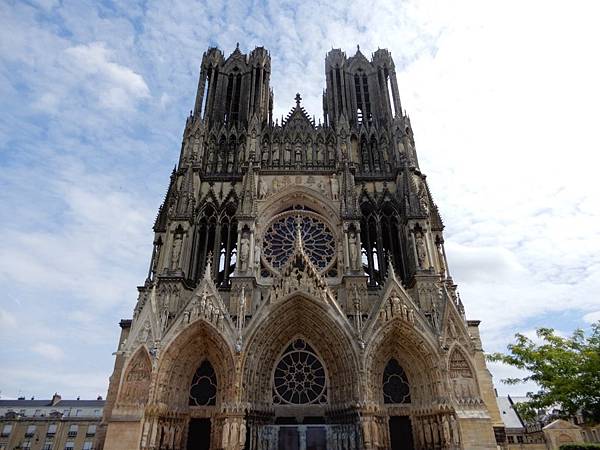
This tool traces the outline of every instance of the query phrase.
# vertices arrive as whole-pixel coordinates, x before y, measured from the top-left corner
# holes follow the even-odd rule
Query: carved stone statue
[[[268,187],[262,176],[259,178],[258,187],[258,193],[259,199],[263,199],[267,197],[268,193]]]
[[[171,256],[171,262],[170,266],[173,270],[179,268],[179,261],[181,253],[182,241],[182,235],[178,233],[174,235],[174,239],[173,244]]]
[[[451,443],[450,429],[450,425],[449,424],[446,416],[442,416],[442,428],[443,440],[443,444],[447,445]]]
[[[400,298],[394,293],[390,298],[391,307],[393,316],[397,316],[400,314],[401,306],[402,303]]]
[[[208,153],[207,162],[207,169],[211,170],[214,164],[214,155],[215,157],[214,149],[214,145],[211,145]]]
[[[239,432],[238,423],[234,421],[231,425],[230,430],[230,443],[233,448],[235,448],[235,445],[239,439],[238,430]]]
[[[440,274],[444,276],[446,272],[444,255],[443,252],[442,243],[438,242],[436,245],[438,257],[438,260],[440,268]]]
[[[240,247],[240,265],[241,271],[246,271],[248,267],[248,262],[250,250],[250,243],[249,239],[245,236],[241,238]]]
[[[225,420],[225,423],[223,427],[222,434],[222,447],[226,449],[229,443],[229,431],[230,425],[228,420]]]
[[[357,238],[355,232],[351,231],[348,238],[349,258],[350,267],[353,271],[358,269],[358,261]]]
[[[143,343],[148,341],[149,336],[151,331],[150,324],[147,320],[140,331],[139,337],[139,341]]]
[[[264,145],[262,150],[261,159],[263,165],[265,165],[268,163],[269,151],[267,145]]]
[[[254,254],[254,261],[255,267],[260,267],[261,248],[261,244],[260,241],[256,241],[255,245]]]
[[[240,429],[239,436],[238,445],[239,443],[240,448],[243,448],[246,440],[246,426],[244,421],[242,421],[240,425]]]
[[[332,174],[330,179],[331,189],[332,200],[338,200],[339,198],[339,182],[338,182],[336,174]]]
[[[160,318],[161,330],[164,332],[166,330],[168,322],[169,316],[169,312],[167,308],[164,308],[161,313]]]
[[[460,444],[460,437],[456,420],[454,416],[450,416],[450,427],[452,434],[452,443],[456,445]]]
[[[429,204],[427,199],[427,195],[424,188],[423,188],[420,193],[419,200],[420,206],[422,211],[427,215],[429,215],[430,210],[429,209]]]
[[[425,266],[427,257],[426,246],[424,238],[422,234],[418,233],[415,237],[416,250],[417,254],[417,260],[419,268],[425,269]]]

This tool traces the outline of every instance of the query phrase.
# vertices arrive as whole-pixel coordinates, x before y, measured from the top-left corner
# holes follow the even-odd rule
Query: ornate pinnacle
[[[295,97],[296,105],[297,109],[298,108],[300,107],[300,103],[302,99],[299,93],[297,93]]]
[[[212,279],[212,262],[213,256],[212,251],[209,251],[208,255],[207,256],[207,261],[204,272],[204,278],[210,280]]]
[[[390,254],[388,254],[388,277],[391,276],[394,278],[395,278],[395,272],[392,259],[392,255]]]
[[[298,216],[296,220],[296,232],[295,247],[301,250],[302,250],[303,247],[302,242],[302,231],[301,226],[302,222],[300,216]]]

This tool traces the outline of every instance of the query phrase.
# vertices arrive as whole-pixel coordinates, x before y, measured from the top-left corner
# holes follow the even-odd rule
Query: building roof
[[[519,416],[513,406],[513,402],[511,401],[511,397],[497,397],[496,399],[501,415],[504,424],[507,429],[524,429],[524,425],[521,420]]]
[[[572,423],[562,419],[557,419],[543,428],[544,430],[553,429],[557,430],[582,429],[578,426]]]
[[[20,400],[0,400],[0,408],[18,408],[51,407],[58,409],[60,408],[83,407],[103,407],[105,403],[105,400],[61,400],[53,404],[52,399],[44,400]]]

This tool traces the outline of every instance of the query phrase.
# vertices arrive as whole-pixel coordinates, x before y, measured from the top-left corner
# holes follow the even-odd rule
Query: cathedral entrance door
[[[390,416],[389,423],[391,446],[391,450],[414,450],[411,421],[409,416]]]
[[[187,446],[187,450],[210,450],[211,423],[209,418],[201,418],[199,419],[191,419],[189,426]]]
[[[298,426],[279,426],[278,439],[278,450],[327,450],[326,439],[326,426],[308,425],[300,425]]]
[[[279,429],[278,438],[278,450],[299,450],[300,446],[299,439],[299,435],[298,428],[296,427],[281,426]]]
[[[306,430],[306,450],[326,450],[326,431],[325,427],[315,427],[309,426]]]

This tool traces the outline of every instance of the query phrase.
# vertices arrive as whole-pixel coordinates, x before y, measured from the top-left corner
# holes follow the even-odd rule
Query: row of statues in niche
[[[284,143],[273,142],[272,144],[267,143],[263,143],[259,158],[263,166],[271,166],[312,165],[319,166],[324,164],[329,165],[334,165],[336,159],[335,148],[333,144],[326,145],[322,142],[304,144],[299,142],[295,143],[286,142]]]
[[[360,154],[361,172],[384,172],[389,173],[391,170],[391,158],[388,152],[388,147],[386,143],[379,144],[375,141],[368,142],[364,139],[360,145]]]
[[[431,255],[431,261],[429,258],[426,240],[424,233],[421,231],[416,231],[414,235],[414,242],[418,268],[422,270],[426,270],[433,266],[433,261],[437,261],[437,269],[439,274],[444,277],[446,276],[446,268],[443,244],[439,239],[435,243],[435,255]]]
[[[453,415],[450,414],[446,415],[439,415],[427,417],[417,417],[413,419],[414,440],[417,448],[456,448],[460,443],[460,437],[457,420]]]
[[[270,193],[277,193],[289,186],[294,185],[300,186],[305,185],[313,189],[317,189],[335,201],[339,200],[340,190],[340,184],[338,179],[338,175],[334,173],[328,177],[315,177],[311,175],[307,176],[297,175],[294,177],[287,176],[281,177],[273,177],[271,183],[263,176],[258,177],[257,190],[257,197],[261,200],[267,198]]]
[[[273,141],[263,140],[261,144],[248,146],[244,137],[238,138],[232,137],[228,140],[223,138],[218,142],[212,137],[203,146],[201,142],[202,136],[196,136],[188,143],[189,149],[185,153],[185,160],[190,160],[197,162],[202,160],[206,171],[218,173],[228,173],[237,172],[243,163],[249,159],[249,152],[255,152],[255,161],[260,161],[263,166],[305,166],[334,165],[337,158],[336,141],[330,138],[325,142],[319,139],[315,141],[310,140],[291,142],[286,139]],[[412,142],[404,136],[398,136],[393,142],[383,137],[368,139],[364,136],[359,140],[354,136],[348,145],[345,136],[342,132],[339,148],[343,159],[348,159],[360,165],[361,171],[366,172],[389,172],[391,167],[398,158],[407,158],[413,165],[417,163]]]
[[[204,167],[207,172],[218,173],[237,173],[247,158],[246,155],[246,147],[243,141],[239,143],[234,141],[227,143],[223,141],[217,147],[213,141],[209,145],[208,151],[206,154],[205,163]]]
[[[263,167],[312,166],[320,167],[324,165],[331,166],[335,165],[336,153],[334,145],[321,143],[312,144],[292,143],[274,143],[270,145],[264,143],[256,160],[260,160]],[[228,143],[222,142],[218,146],[213,143],[209,144],[204,163],[205,171],[216,173],[237,173],[248,158],[246,151],[246,146],[244,142],[238,143],[234,142]]]

